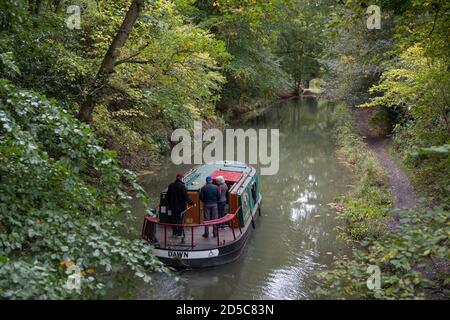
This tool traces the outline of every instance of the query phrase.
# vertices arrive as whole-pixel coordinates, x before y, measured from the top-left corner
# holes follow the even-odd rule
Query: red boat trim
[[[158,218],[151,216],[147,215],[143,218],[151,223],[163,226],[164,228],[164,247],[167,247],[167,227],[176,227],[191,228],[191,239],[192,237],[191,247],[194,248],[194,228],[198,227],[207,226],[212,226],[225,223],[237,218],[237,215],[241,207],[239,206],[233,214],[228,213],[223,217],[218,219],[210,220],[200,224],[180,224],[164,223],[160,222]],[[217,243],[220,247],[219,232],[220,228],[216,228],[217,234]],[[236,237],[233,226],[232,229],[231,227],[234,239],[236,241]],[[240,223],[239,225],[240,233],[242,234]]]

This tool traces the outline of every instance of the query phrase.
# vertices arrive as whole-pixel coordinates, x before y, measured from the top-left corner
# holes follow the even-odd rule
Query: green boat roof
[[[252,176],[256,171],[254,168],[244,163],[235,161],[219,161],[213,162],[198,166],[192,169],[185,174],[184,182],[188,191],[197,191],[205,185],[205,181],[206,177],[211,175],[218,170],[227,171],[242,172],[244,178],[250,175]],[[240,188],[236,191],[234,187],[229,192],[237,192]],[[245,180],[243,186],[249,182]]]

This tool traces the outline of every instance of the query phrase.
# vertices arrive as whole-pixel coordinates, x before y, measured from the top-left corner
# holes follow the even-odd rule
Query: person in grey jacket
[[[223,177],[219,175],[216,179],[216,182],[218,186],[220,197],[218,204],[218,217],[220,218],[224,217],[226,212],[227,196],[228,187]],[[223,227],[223,225],[220,226]]]
[[[212,220],[217,219],[218,215],[218,203],[220,199],[219,189],[216,185],[212,183],[212,177],[208,176],[206,179],[206,184],[201,190],[199,198],[203,203],[204,212],[204,216],[205,220]],[[207,238],[209,235],[209,227],[205,225],[205,229],[203,237]],[[217,226],[213,226],[213,236],[216,237],[217,232]]]

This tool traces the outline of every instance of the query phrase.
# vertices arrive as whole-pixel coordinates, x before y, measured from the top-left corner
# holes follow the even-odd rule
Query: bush
[[[443,207],[436,207],[432,209],[415,209],[405,210],[400,213],[401,222],[392,233],[386,233],[379,239],[371,243],[366,241],[361,244],[368,246],[367,250],[354,249],[352,259],[337,259],[330,270],[319,273],[319,278],[323,281],[315,293],[318,297],[325,296],[333,298],[382,299],[424,299],[429,293],[433,297],[444,298],[450,295],[450,277],[448,265],[448,259],[450,255],[449,245],[450,225],[450,212]],[[370,275],[368,271],[369,266],[376,266],[380,268],[381,274],[381,289],[371,290],[367,287],[367,281]],[[434,292],[430,292],[429,288],[433,288]],[[427,276],[430,272],[433,276]]]
[[[118,167],[115,152],[102,148],[94,133],[89,127],[75,119],[55,102],[25,90],[21,90],[0,79],[0,277],[0,297],[11,299],[49,299],[90,298],[104,295],[107,280],[116,275],[123,275],[126,269],[149,283],[152,271],[166,271],[165,267],[151,254],[151,247],[142,241],[130,239],[130,229],[118,218],[127,211],[129,198],[125,191],[125,187],[132,187],[138,197],[146,201],[144,190],[135,182],[135,175]],[[72,289],[65,285],[74,266],[78,267],[81,278],[80,289]]]
[[[147,118],[135,110],[128,110],[126,118],[124,115],[125,111],[121,110],[110,114],[104,106],[97,106],[94,117],[94,125],[98,135],[104,138],[106,147],[117,151],[119,160],[121,166],[127,168],[137,171],[143,169],[147,169],[158,160],[159,152],[159,146],[154,142],[150,136],[145,134],[141,128],[133,124],[137,122],[141,124],[145,121],[149,122]],[[145,131],[151,131],[151,127]],[[120,120],[118,114],[121,115]]]

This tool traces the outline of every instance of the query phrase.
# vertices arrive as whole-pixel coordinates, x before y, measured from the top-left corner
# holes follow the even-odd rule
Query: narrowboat
[[[154,254],[164,262],[174,267],[187,268],[201,268],[215,266],[232,262],[239,258],[247,242],[252,231],[255,227],[255,221],[261,214],[261,208],[262,200],[259,179],[254,168],[244,163],[233,161],[218,161],[198,166],[185,173],[184,182],[188,193],[194,204],[186,209],[182,214],[182,224],[173,224],[167,206],[166,200],[167,188],[161,192],[159,206],[145,214],[141,237],[154,246]],[[227,212],[224,217],[205,221],[203,211],[203,206],[199,198],[199,194],[207,176],[211,176],[215,184],[215,177],[222,176],[228,186],[227,199]],[[217,235],[203,238],[204,226],[211,228],[217,226]],[[183,232],[181,236],[172,235],[172,227],[182,227]]]

